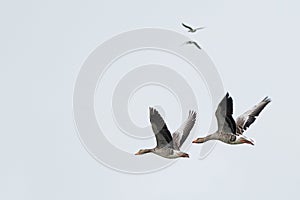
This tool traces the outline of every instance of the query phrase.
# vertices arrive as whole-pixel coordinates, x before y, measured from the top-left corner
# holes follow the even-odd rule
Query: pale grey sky
[[[299,59],[298,50],[300,42],[299,14],[300,2],[291,0],[283,1],[263,1],[255,0],[247,2],[235,0],[223,1],[195,1],[183,2],[151,0],[147,2],[135,1],[32,1],[16,1],[0,2],[0,54],[1,126],[0,155],[2,159],[0,167],[0,198],[10,200],[22,199],[26,200],[51,199],[93,200],[106,199],[144,200],[169,198],[176,199],[250,199],[299,199],[298,189],[300,182],[300,136],[297,129],[299,108]],[[200,43],[204,50],[213,61],[222,78],[225,89],[233,95],[235,107],[235,117],[268,95],[274,100],[245,134],[256,141],[256,146],[230,146],[220,143],[206,160],[197,160],[202,145],[193,145],[189,150],[192,159],[182,159],[171,166],[158,172],[144,175],[123,174],[112,170],[100,164],[89,155],[78,139],[73,119],[72,98],[75,80],[84,61],[97,46],[113,36],[125,31],[147,27],[164,28],[184,33],[181,22],[197,26],[207,26],[205,30],[190,36]],[[203,135],[208,126],[203,119],[198,125],[198,135]],[[212,113],[198,113],[209,122]],[[176,123],[170,121],[170,129],[175,130]],[[145,124],[143,120],[135,119],[137,123]],[[130,146],[125,148],[128,152],[134,149]]]

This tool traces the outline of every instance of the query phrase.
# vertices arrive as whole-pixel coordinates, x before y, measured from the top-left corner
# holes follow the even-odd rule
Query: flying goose
[[[218,130],[214,133],[202,138],[198,138],[192,142],[195,143],[203,143],[210,140],[219,140],[225,143],[230,144],[241,144],[245,143],[249,144],[254,145],[254,141],[251,139],[243,135],[244,131],[246,131],[249,126],[254,122],[260,113],[265,107],[265,106],[271,102],[270,98],[266,97],[259,103],[250,110],[239,116],[235,121],[232,116],[233,112],[233,101],[228,92],[219,104],[215,114],[218,124]]]
[[[190,158],[188,154],[181,151],[180,152],[180,148],[185,141],[194,125],[196,120],[196,112],[192,111],[189,111],[189,116],[182,124],[172,135],[168,129],[166,124],[163,119],[159,113],[156,109],[150,107],[149,110],[150,116],[150,120],[154,134],[155,134],[157,145],[155,148],[149,149],[142,149],[138,151],[135,155],[139,155],[149,153],[153,153],[162,157],[171,159],[175,158],[184,157]]]
[[[188,29],[190,29],[187,31],[193,33],[196,32],[198,30],[204,29],[206,27],[193,28],[183,23],[182,22],[182,26],[183,26]]]
[[[197,48],[201,50],[202,49],[198,44],[197,42],[191,40],[184,43],[184,44],[188,45],[189,44],[195,45]]]

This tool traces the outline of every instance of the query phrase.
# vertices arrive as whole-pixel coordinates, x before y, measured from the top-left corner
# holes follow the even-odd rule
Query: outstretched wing
[[[195,29],[196,31],[199,30],[206,28],[204,27],[200,27]]]
[[[191,31],[193,30],[191,27],[183,23],[182,22],[182,26],[183,26]]]
[[[256,119],[260,113],[266,106],[268,104],[271,102],[271,99],[267,97],[265,97],[261,102],[256,105],[250,110],[249,110],[240,116],[236,119],[237,131],[238,134],[243,134],[243,132],[247,130],[247,129]]]
[[[227,93],[225,97],[221,100],[215,113],[218,123],[218,130],[219,132],[236,134],[236,124],[232,116],[233,112],[233,101],[231,97],[230,98],[229,93]]]
[[[185,141],[194,125],[196,120],[196,112],[194,111],[189,111],[189,115],[188,117],[182,124],[173,134],[173,145],[176,150],[179,150],[182,145]]]
[[[173,148],[173,143],[171,134],[167,127],[167,126],[163,119],[156,109],[150,107],[149,110],[150,116],[150,120],[152,127],[152,129],[155,134],[157,145],[158,148],[161,148],[167,146]]]
[[[201,48],[197,42],[193,41],[192,42],[197,48],[201,50]]]

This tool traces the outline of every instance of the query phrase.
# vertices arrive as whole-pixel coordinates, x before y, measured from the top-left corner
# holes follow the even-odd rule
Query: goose
[[[157,146],[151,149],[142,149],[138,151],[135,155],[140,155],[148,153],[153,153],[162,157],[170,159],[174,159],[180,157],[189,158],[189,154],[184,152],[180,151],[180,148],[185,141],[194,125],[196,120],[196,112],[192,111],[189,111],[189,116],[182,124],[172,135],[168,129],[166,124],[161,116],[157,110],[151,107],[149,109],[151,126],[153,131],[155,135]]]
[[[189,44],[195,45],[197,48],[201,50],[202,49],[198,43],[194,41],[191,40],[184,43],[184,44],[188,45]]]
[[[218,124],[218,130],[214,133],[202,138],[198,138],[192,142],[195,143],[203,143],[210,140],[219,140],[225,143],[230,144],[242,144],[244,143],[254,145],[254,141],[251,139],[243,135],[243,134],[256,119],[261,112],[271,101],[270,97],[265,97],[262,101],[246,112],[240,116],[235,120],[234,120],[232,116],[233,112],[233,101],[228,92],[219,104],[215,114]]]
[[[193,28],[183,23],[182,22],[182,26],[183,26],[188,29],[190,29],[187,31],[193,33],[197,31],[205,28],[206,27]]]

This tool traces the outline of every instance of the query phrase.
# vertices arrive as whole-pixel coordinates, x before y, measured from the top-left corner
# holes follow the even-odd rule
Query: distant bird
[[[183,44],[189,45],[187,44],[190,44],[195,45],[197,48],[201,50],[202,49],[198,44],[197,42],[190,40],[192,41],[188,41]]]
[[[250,110],[246,112],[240,116],[235,121],[232,116],[233,112],[233,101],[228,92],[219,104],[215,114],[218,124],[218,130],[214,133],[202,138],[198,138],[192,142],[195,143],[203,143],[210,140],[219,140],[225,143],[230,144],[241,144],[245,143],[249,144],[254,145],[254,141],[251,139],[243,135],[243,132],[247,130],[247,129],[256,119],[256,118],[265,107],[265,106],[271,102],[270,98],[266,97],[259,103]]]
[[[172,136],[168,129],[166,124],[160,114],[155,109],[150,107],[149,109],[150,115],[150,120],[152,127],[152,129],[155,134],[157,145],[155,148],[149,149],[142,149],[138,151],[135,155],[139,155],[149,153],[153,153],[162,157],[172,159],[181,157],[185,157],[189,158],[188,154],[181,151],[180,152],[180,148],[185,141],[194,125],[196,120],[196,112],[192,111],[189,111],[189,115],[188,117],[179,128],[179,129],[174,132]]]
[[[187,31],[193,33],[197,31],[205,28],[206,27],[201,27],[193,29],[193,28],[183,23],[182,22],[182,26],[183,26],[188,29],[190,29]]]

